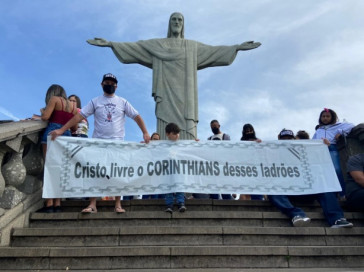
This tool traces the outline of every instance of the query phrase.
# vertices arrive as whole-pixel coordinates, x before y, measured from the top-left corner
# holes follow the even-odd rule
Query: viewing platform
[[[80,214],[81,209],[87,206],[88,200],[62,200],[62,213],[44,213],[36,212],[43,206],[42,193],[42,175],[44,162],[39,141],[40,134],[46,126],[46,122],[34,121],[20,121],[0,124],[1,173],[0,178],[0,224],[1,228],[0,271],[67,271],[194,271],[198,272],[227,271],[231,272],[240,271],[268,272],[279,271],[364,271],[364,213],[347,209],[345,202],[340,202],[347,219],[355,225],[351,229],[334,229],[329,227],[318,203],[298,203],[312,220],[309,227],[301,228],[292,227],[290,220],[267,201],[248,200],[246,201],[236,200],[191,199],[186,201],[187,212],[180,213],[176,210],[172,215],[164,212],[165,205],[163,200],[141,200],[121,201],[127,213],[119,214],[113,213],[113,201],[98,201],[98,214]],[[359,138],[349,136],[341,147],[341,153],[346,151],[346,156],[363,151],[363,144]]]

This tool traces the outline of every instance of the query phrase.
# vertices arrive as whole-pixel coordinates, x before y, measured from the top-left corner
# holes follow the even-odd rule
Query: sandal
[[[125,213],[126,211],[121,207],[115,207],[114,210],[116,213]]]
[[[97,213],[97,209],[90,206],[89,206],[85,208],[80,212],[83,213]]]

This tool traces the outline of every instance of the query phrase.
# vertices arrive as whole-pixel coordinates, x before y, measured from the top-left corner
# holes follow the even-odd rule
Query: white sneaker
[[[307,217],[300,216],[296,216],[292,219],[292,223],[294,227],[303,227],[308,226],[311,221],[311,219]]]

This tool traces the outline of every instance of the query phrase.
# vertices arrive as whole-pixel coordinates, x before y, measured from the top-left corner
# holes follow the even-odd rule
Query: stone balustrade
[[[42,191],[43,173],[44,161],[40,141],[40,137],[42,132],[47,125],[47,122],[26,120],[26,121],[0,123],[0,160],[1,164],[0,181],[0,224],[1,236],[0,245],[4,246],[9,244],[9,235],[12,227],[22,227],[28,224],[28,217],[29,213],[38,209],[42,206],[42,199],[41,195]]]

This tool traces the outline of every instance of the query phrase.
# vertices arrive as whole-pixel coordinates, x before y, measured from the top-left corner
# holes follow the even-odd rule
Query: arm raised
[[[244,50],[251,50],[256,48],[260,46],[261,44],[262,43],[252,41],[248,41],[246,42],[245,42],[237,46],[237,51]]]
[[[106,47],[111,47],[111,42],[108,41],[102,38],[93,38],[95,39],[91,39],[87,40],[87,44],[88,43],[95,46]]]

